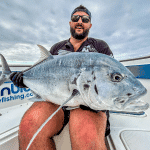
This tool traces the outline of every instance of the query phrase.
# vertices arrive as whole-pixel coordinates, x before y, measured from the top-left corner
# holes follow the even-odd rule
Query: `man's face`
[[[88,37],[89,29],[90,29],[92,25],[90,21],[87,23],[82,22],[81,16],[77,22],[70,21],[69,23],[70,25],[70,30],[72,37],[79,40],[84,39],[87,35]],[[89,16],[87,13],[83,12],[79,11],[81,12],[77,12],[72,15],[76,15],[85,16],[83,15]]]

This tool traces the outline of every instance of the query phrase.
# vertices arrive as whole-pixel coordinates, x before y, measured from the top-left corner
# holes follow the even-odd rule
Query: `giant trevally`
[[[54,56],[49,53],[44,47],[38,45],[41,51],[41,57],[38,62],[28,69],[23,71],[23,81],[25,85],[31,89],[36,96],[35,101],[49,101],[62,106],[64,105],[72,107],[82,105],[88,106],[93,109],[98,110],[126,111],[129,112],[137,112],[142,111],[148,109],[149,105],[145,102],[140,99],[139,98],[146,93],[146,89],[135,77],[128,69],[115,59],[107,55],[99,53],[93,52],[68,52],[61,50],[59,54]],[[4,82],[9,79],[11,72],[5,59],[1,53],[2,70],[2,74],[0,80],[0,85]],[[29,147],[36,135],[35,135],[28,146]]]
[[[148,104],[143,102],[142,100],[138,100],[138,98],[145,94],[146,90],[144,86],[139,82],[129,70],[118,61],[111,57],[104,54],[92,52],[72,52],[60,51],[60,55],[52,55],[43,47],[39,45],[41,52],[41,57],[38,62],[28,69],[23,71],[23,80],[25,85],[30,88],[40,101],[50,101],[56,104],[61,105],[72,95],[74,88],[80,93],[64,105],[71,106],[86,105],[93,109],[98,110],[103,110],[126,111],[139,111],[147,109]],[[3,55],[1,53],[2,69],[2,74],[0,80],[0,84],[1,84],[8,79],[11,72]]]

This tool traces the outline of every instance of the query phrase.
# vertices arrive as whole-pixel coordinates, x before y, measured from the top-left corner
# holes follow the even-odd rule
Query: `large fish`
[[[74,90],[78,91],[78,94],[64,105],[74,107],[75,106],[84,105],[88,106],[93,109],[98,110],[105,110],[122,111],[135,112],[145,110],[150,106],[138,98],[146,93],[146,89],[134,76],[128,69],[119,62],[113,58],[104,54],[92,52],[70,52],[61,50],[58,55],[53,56],[42,46],[38,45],[41,51],[41,57],[39,61],[34,65],[28,69],[23,71],[23,78],[24,84],[32,90],[36,97],[33,101],[50,101],[56,104],[61,105],[69,98],[71,97]],[[0,84],[6,81],[11,73],[6,61],[1,53],[2,69],[2,74],[0,80]]]
[[[63,105],[74,107],[73,106],[85,105],[93,109],[98,110],[102,110],[125,111],[129,112],[142,111],[148,109],[149,105],[138,98],[145,94],[146,90],[144,86],[138,81],[130,71],[119,62],[111,57],[104,54],[97,53],[77,52],[72,52],[60,51],[60,55],[53,56],[42,46],[38,45],[41,51],[41,57],[39,61],[34,65],[28,69],[23,71],[23,78],[24,84],[32,90],[36,98],[32,101],[49,101],[59,105],[61,105],[41,126],[33,136],[28,145],[26,150],[28,150],[33,141],[37,135],[42,129],[45,125],[59,110]],[[0,53],[2,65],[2,74],[0,78],[0,85],[9,79],[11,72],[5,59]]]

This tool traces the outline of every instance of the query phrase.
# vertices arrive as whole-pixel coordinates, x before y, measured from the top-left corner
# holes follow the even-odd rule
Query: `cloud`
[[[149,18],[150,10],[150,5],[149,1],[145,0],[141,1],[141,0],[134,1],[134,0],[119,1],[115,1],[109,0],[108,1],[98,0],[89,1],[85,0],[70,1],[58,0],[52,1],[44,0],[42,1],[38,0],[34,1],[16,0],[7,0],[1,2],[0,7],[0,52],[5,54],[7,58],[11,60],[26,61],[31,60],[35,61],[39,56],[38,51],[36,44],[40,44],[44,46],[48,49],[54,44],[62,40],[68,39],[70,36],[70,31],[69,26],[70,16],[73,9],[81,4],[87,7],[92,13],[92,27],[88,36],[101,39],[107,42],[114,54],[117,59],[127,58],[150,54],[149,49],[150,45],[149,43],[150,39],[149,34],[150,36],[150,16]],[[140,53],[142,49],[143,53]]]

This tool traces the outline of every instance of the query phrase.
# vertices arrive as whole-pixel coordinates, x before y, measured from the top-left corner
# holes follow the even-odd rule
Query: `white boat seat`
[[[130,131],[124,131],[121,133],[121,137],[122,141],[124,144],[126,148],[126,149],[137,150],[146,150],[150,149],[150,131],[136,131],[132,130]]]

